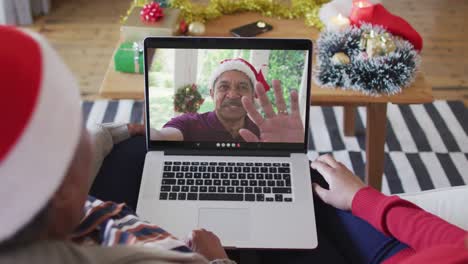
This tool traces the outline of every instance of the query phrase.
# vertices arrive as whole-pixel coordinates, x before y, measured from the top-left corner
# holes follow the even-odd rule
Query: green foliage
[[[272,80],[276,79],[281,81],[284,96],[288,109],[290,109],[290,93],[291,89],[296,89],[297,91],[300,87],[305,61],[306,55],[305,51],[291,50],[272,50],[270,54],[268,69],[268,73],[266,77],[267,82],[271,85],[272,84]],[[275,109],[276,109],[275,96],[272,88],[267,94]]]

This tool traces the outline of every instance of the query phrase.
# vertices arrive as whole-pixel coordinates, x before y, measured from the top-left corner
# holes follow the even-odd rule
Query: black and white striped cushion
[[[387,134],[385,148],[385,161],[384,176],[382,191],[386,193],[395,193],[412,192],[452,186],[464,185],[468,183],[468,112],[461,101],[435,101],[434,103],[419,105],[397,105],[389,104],[387,111]],[[311,106],[311,113],[309,147],[309,159],[315,159],[319,154],[330,153],[346,165],[358,175],[364,175],[365,165],[365,127],[366,113],[365,108],[358,108],[356,119],[356,137],[345,137],[343,133],[343,107],[325,107]],[[97,101],[87,101],[82,104],[84,118],[87,124],[111,122],[129,122],[138,123],[142,122],[143,101],[125,100],[113,101],[99,100]]]

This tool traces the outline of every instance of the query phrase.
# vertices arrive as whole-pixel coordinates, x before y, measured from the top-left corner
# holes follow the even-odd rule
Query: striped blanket
[[[112,202],[104,202],[89,195],[85,205],[85,215],[80,224],[72,236],[72,240],[77,243],[87,245],[99,245],[103,246],[126,245],[139,245],[164,249],[174,250],[182,252],[191,252],[191,250],[182,242],[158,226],[141,220],[137,217],[133,211],[124,204],[119,204]]]

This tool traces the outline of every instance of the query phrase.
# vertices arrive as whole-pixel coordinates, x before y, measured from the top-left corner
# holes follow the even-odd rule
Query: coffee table
[[[322,88],[313,83],[310,101],[311,105],[332,106],[344,106],[344,135],[349,136],[354,136],[354,125],[357,106],[363,106],[367,109],[366,132],[366,165],[365,180],[371,186],[379,190],[381,189],[384,167],[384,149],[386,133],[386,118],[387,104],[419,104],[433,102],[432,89],[421,72],[417,76],[415,82],[409,87],[404,89],[402,93],[390,96],[368,96],[359,92]],[[204,36],[223,37],[229,36],[229,29],[254,21],[263,20],[272,25],[274,29],[258,37],[273,38],[307,38],[313,41],[318,38],[319,32],[316,28],[305,26],[303,19],[284,20],[263,17],[259,14],[253,13],[244,13],[233,15],[226,15],[216,20],[211,21],[206,24],[206,31]],[[144,81],[142,75],[121,73],[114,71],[113,58],[110,63],[103,80],[100,91],[101,97],[116,99],[144,99]]]

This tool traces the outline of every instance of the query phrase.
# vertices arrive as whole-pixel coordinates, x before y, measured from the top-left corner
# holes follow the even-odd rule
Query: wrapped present
[[[114,62],[115,70],[120,72],[135,73],[143,73],[143,47],[141,42],[123,42],[119,47],[114,56]]]
[[[126,41],[132,42],[136,42],[144,40],[147,36],[172,36],[176,34],[178,30],[179,26],[179,21],[180,9],[166,8],[163,9],[164,17],[156,22],[150,23],[142,21],[140,14],[142,7],[134,7],[128,17],[121,27],[121,37]]]
[[[365,50],[369,57],[383,56],[395,51],[396,49],[396,45],[390,34],[388,32],[382,33],[378,33],[373,30],[371,30],[362,34],[359,45],[361,50]]]

